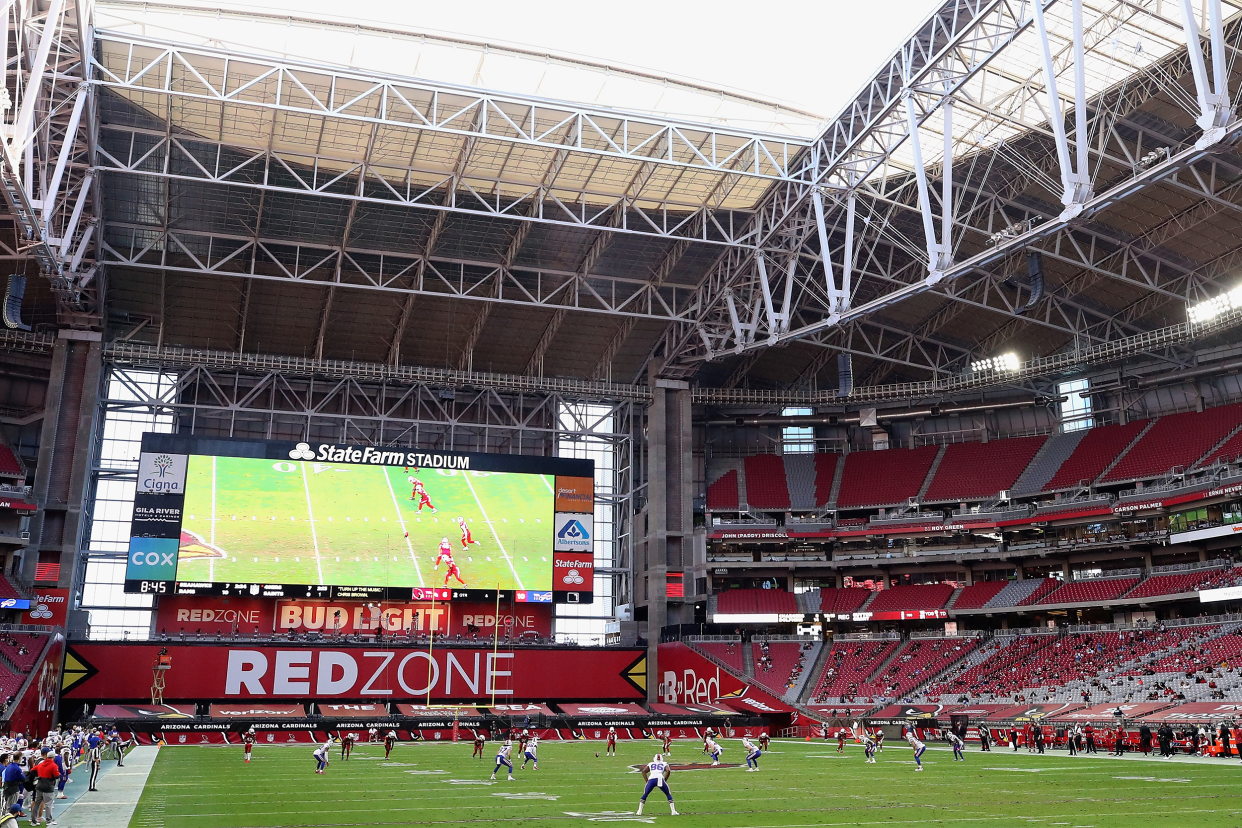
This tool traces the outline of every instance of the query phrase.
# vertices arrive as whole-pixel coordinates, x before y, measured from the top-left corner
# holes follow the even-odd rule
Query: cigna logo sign
[[[138,492],[150,494],[180,494],[184,492],[188,455],[159,452],[142,452],[140,456],[138,475]]]

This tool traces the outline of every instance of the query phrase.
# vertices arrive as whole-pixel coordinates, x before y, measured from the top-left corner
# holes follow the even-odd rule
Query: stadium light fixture
[[[1020,362],[1016,354],[1010,352],[996,356],[971,362],[971,372],[976,373],[988,371],[1005,372],[1016,372],[1020,367]]]
[[[1222,314],[1232,310],[1242,308],[1242,286],[1229,292],[1188,307],[1188,321],[1192,324],[1199,324],[1211,321]]]

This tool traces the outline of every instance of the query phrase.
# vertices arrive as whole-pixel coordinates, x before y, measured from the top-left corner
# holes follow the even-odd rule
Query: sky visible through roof
[[[725,2],[709,3],[686,0],[632,0],[620,6],[585,4],[575,0],[474,0],[468,3],[410,2],[406,0],[371,0],[352,8],[358,22],[389,25],[511,46],[518,45],[699,82],[709,86],[745,92],[829,118],[836,113],[909,33],[939,4],[934,0],[885,0],[877,4],[850,0],[793,0],[779,4]],[[246,5],[258,10],[312,16],[341,16],[342,5],[328,0],[262,0]],[[241,3],[224,3],[225,8],[236,9]]]

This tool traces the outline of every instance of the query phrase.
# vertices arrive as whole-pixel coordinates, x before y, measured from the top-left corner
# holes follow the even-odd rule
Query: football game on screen
[[[406,587],[454,587],[550,590],[555,478],[549,475],[328,463],[309,461],[190,455],[188,464],[177,576],[178,581],[220,581]]]

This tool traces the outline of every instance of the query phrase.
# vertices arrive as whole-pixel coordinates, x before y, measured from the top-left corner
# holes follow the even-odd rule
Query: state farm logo
[[[290,458],[296,460],[314,460],[315,454],[311,449],[308,443],[300,442],[288,453]]]
[[[579,573],[577,569],[570,569],[566,575],[562,579],[565,584],[576,585],[584,584],[584,578]]]
[[[30,612],[30,617],[36,619],[49,619],[54,616],[46,604],[40,603]]]

